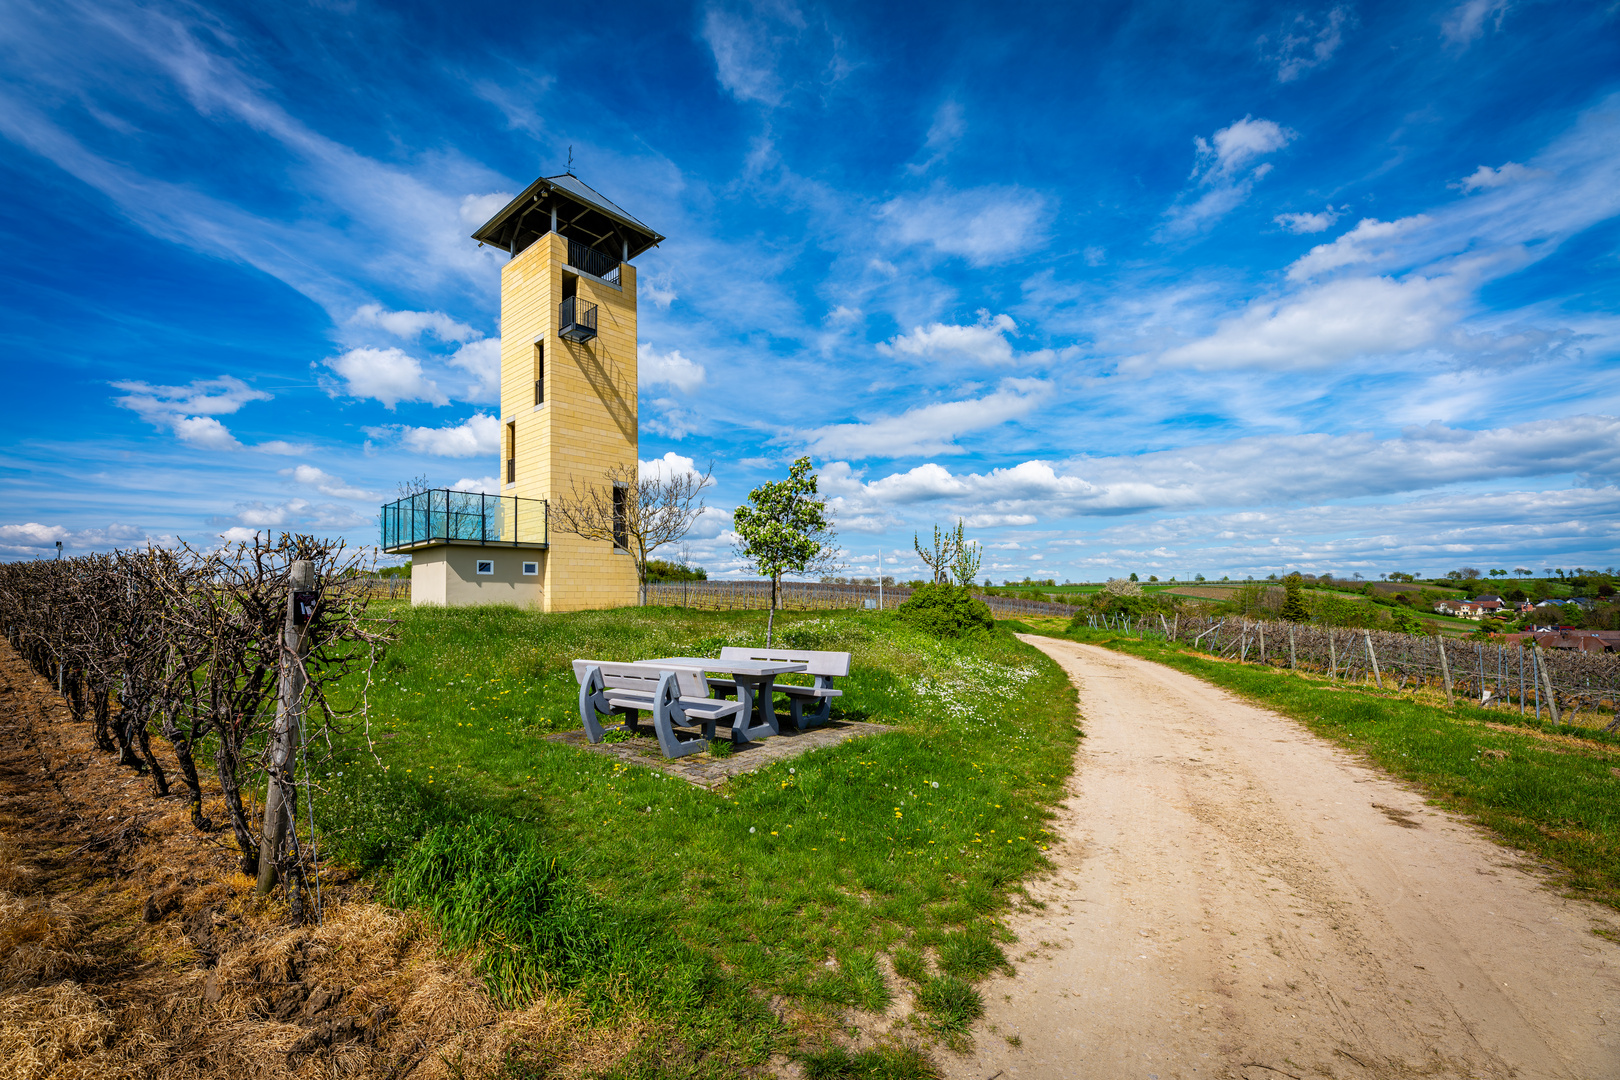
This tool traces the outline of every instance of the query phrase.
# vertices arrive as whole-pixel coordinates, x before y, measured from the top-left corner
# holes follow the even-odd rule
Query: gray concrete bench
[[[707,750],[718,721],[730,721],[742,712],[742,702],[709,697],[709,684],[700,670],[663,668],[653,665],[575,659],[573,666],[579,685],[579,704],[582,723],[590,743],[601,743],[605,733],[597,716],[623,716],[626,730],[638,732],[638,712],[652,713],[653,731],[665,756],[675,758]],[[697,726],[703,731],[700,738],[685,739],[674,729]]]
[[[804,686],[776,683],[772,689],[787,696],[791,716],[798,731],[826,723],[829,719],[833,699],[842,695],[843,691],[832,687],[833,678],[848,677],[852,656],[849,652],[788,649],[756,649],[729,646],[721,648],[720,659],[805,664],[807,673],[815,678],[814,686]],[[734,680],[711,678],[707,683],[720,698],[736,693]]]

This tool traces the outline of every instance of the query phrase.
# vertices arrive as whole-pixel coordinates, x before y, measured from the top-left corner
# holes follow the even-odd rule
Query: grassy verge
[[[920,1030],[958,1036],[979,1005],[972,983],[1005,963],[998,915],[1022,877],[1044,864],[1045,826],[1069,771],[1076,734],[1073,690],[1057,665],[1004,632],[958,642],[929,639],[885,614],[858,612],[776,613],[779,640],[802,648],[850,650],[855,664],[833,715],[894,725],[896,730],[817,751],[732,779],[717,793],[543,737],[578,725],[573,659],[715,654],[721,646],[761,641],[766,613],[639,609],[543,616],[507,608],[415,609],[399,606],[399,636],[372,691],[377,763],[358,738],[340,750],[316,810],[331,849],[385,875],[394,900],[431,909],[454,941],[480,947],[491,988],[511,1002],[543,992],[574,994],[599,1018],[632,1015],[652,1020],[667,1042],[637,1075],[729,1075],[778,1051],[823,1047],[850,1007],[879,1012],[900,992],[914,995]],[[832,1050],[813,1060],[823,1075],[872,1075],[869,1059]],[[883,1067],[903,1076],[918,1058],[899,1048]],[[764,1004],[774,994],[787,1004],[777,1015]]]
[[[1506,843],[1544,858],[1560,869],[1562,884],[1574,895],[1620,908],[1620,740],[1603,732],[1524,721],[1515,712],[1461,706],[1450,709],[1394,692],[1332,682],[1314,675],[1216,660],[1178,645],[1132,639],[1105,632],[1060,629],[1049,620],[1034,632],[1100,645],[1161,663],[1198,677],[1304,723],[1312,732],[1359,752],[1388,773],[1419,785],[1437,804],[1461,812],[1494,831]]]

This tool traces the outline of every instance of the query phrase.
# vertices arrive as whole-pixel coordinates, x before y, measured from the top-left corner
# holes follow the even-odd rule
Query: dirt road
[[[1095,647],[1029,636],[1064,666],[1078,687],[1086,734],[1053,851],[1059,872],[1033,893],[1047,908],[1014,915],[1019,973],[984,983],[987,1017],[975,1028],[975,1052],[948,1065],[952,1078],[1246,1078],[1549,1077],[1609,1080],[1620,1076],[1620,948],[1593,934],[1594,923],[1620,934],[1620,922],[1610,910],[1560,898],[1540,886],[1532,862],[1491,843],[1481,832],[1426,806],[1421,798],[1287,720],[1171,669]]]

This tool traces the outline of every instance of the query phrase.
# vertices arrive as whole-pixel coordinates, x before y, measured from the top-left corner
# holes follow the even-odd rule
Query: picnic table
[[[761,738],[780,734],[773,698],[773,683],[777,675],[806,672],[808,667],[807,663],[727,657],[717,658],[693,657],[664,657],[637,662],[650,668],[667,669],[684,669],[724,674],[734,681],[741,709],[731,726],[733,744],[745,745]]]

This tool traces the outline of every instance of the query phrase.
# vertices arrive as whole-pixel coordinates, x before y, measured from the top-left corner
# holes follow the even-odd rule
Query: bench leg
[[[655,734],[666,758],[676,758],[708,750],[708,738],[681,739],[673,728],[686,723],[686,717],[679,704],[679,687],[676,675],[667,671],[661,678],[656,696],[653,722]],[[713,727],[712,721],[705,725],[706,730],[712,735]]]
[[[827,723],[830,719],[831,698],[820,698],[815,709],[805,712],[804,699],[796,695],[789,695],[789,703],[790,713],[796,727],[800,731]]]
[[[599,669],[593,666],[588,668],[580,683],[579,706],[582,724],[590,743],[597,744],[602,741],[604,732],[597,718],[599,710],[610,715],[612,711],[606,708],[602,696],[605,686]]]
[[[737,679],[738,698],[744,709],[732,720],[732,740],[735,745],[745,745],[779,733],[778,722],[774,711],[773,676],[766,676],[760,681]]]

